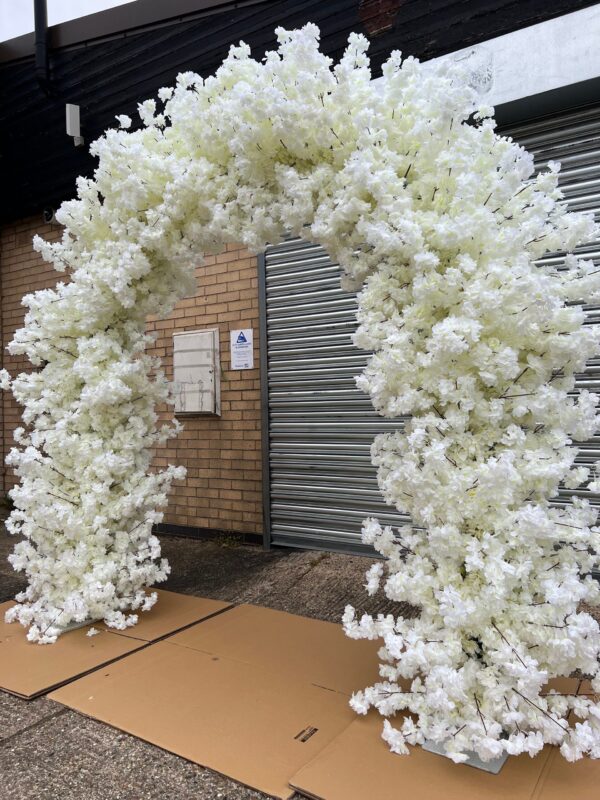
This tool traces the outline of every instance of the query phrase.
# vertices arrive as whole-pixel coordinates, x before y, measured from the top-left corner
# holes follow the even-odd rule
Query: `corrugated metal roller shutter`
[[[356,297],[340,290],[338,269],[322,248],[297,239],[267,249],[265,254],[270,486],[270,513],[272,542],[280,545],[361,551],[360,532],[362,518],[371,515],[395,524],[406,520],[382,502],[370,458],[370,445],[376,433],[402,427],[402,419],[388,421],[374,414],[369,399],[355,388],[354,378],[363,368],[367,355],[353,346],[350,337],[355,327]],[[532,151],[539,169],[551,159],[562,163],[562,185],[571,209],[594,210],[600,219],[600,106],[525,124],[504,131]],[[600,358],[593,360],[578,385],[600,390]],[[578,461],[586,464],[600,459],[600,436],[582,446]],[[600,262],[600,241],[581,248],[581,253]],[[600,306],[586,306],[588,324],[600,323]],[[591,501],[600,506],[600,498],[593,496]],[[544,259],[559,261],[560,255]]]
[[[367,396],[356,389],[354,378],[364,367],[368,354],[352,346],[351,335],[356,326],[356,297],[340,290],[339,270],[322,248],[297,240],[267,249],[265,256],[267,304],[271,530],[272,541],[277,544],[334,549],[360,549],[360,526],[364,516],[374,515],[397,522],[399,517],[382,501],[370,461],[370,446],[377,432],[398,427],[397,421],[390,422],[376,415]]]

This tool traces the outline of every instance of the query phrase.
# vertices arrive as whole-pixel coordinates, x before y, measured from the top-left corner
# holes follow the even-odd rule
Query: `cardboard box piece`
[[[129,654],[151,642],[229,608],[230,604],[208,599],[182,595],[159,590],[158,603],[148,612],[142,612],[137,626],[121,631],[107,628],[103,623],[93,624],[64,633],[53,645],[43,645],[27,642],[26,629],[17,623],[8,624],[4,622],[4,614],[13,603],[9,601],[0,605],[0,689],[26,699],[32,699],[104,665]],[[91,638],[87,633],[92,626],[100,632]]]
[[[354,717],[345,695],[290,678],[283,672],[271,672],[258,665],[172,644],[168,638],[53,692],[50,698],[82,713],[120,729],[185,758],[221,773],[274,797],[287,798],[294,794],[289,785],[290,777],[351,723]]]
[[[561,756],[557,748],[547,747],[533,759],[526,754],[509,758],[498,775],[493,775],[466,765],[456,765],[450,759],[427,752],[419,747],[410,747],[410,756],[393,755],[381,737],[383,718],[372,710],[366,717],[358,717],[310,763],[301,769],[290,780],[290,785],[305,796],[314,800],[392,800],[404,797],[414,800],[518,800],[565,800],[571,796],[581,800],[594,800],[600,796],[600,762],[587,759],[571,764]],[[586,692],[585,682],[567,678],[550,681],[549,686],[559,692]]]
[[[144,645],[143,641],[102,632],[92,638],[86,635],[91,625],[65,633],[54,645],[38,645],[27,641],[25,628],[17,623],[8,624],[4,622],[4,614],[14,603],[10,601],[0,604],[0,689],[23,698],[31,699],[86,673],[136,650]]]
[[[339,625],[305,618],[269,609],[245,605],[236,607],[173,635],[140,653],[52,694],[52,699],[276,797],[291,797],[290,777],[354,720],[354,714],[347,703],[351,691],[368,685],[377,678],[377,643],[348,640]]]
[[[158,597],[157,602],[149,612],[138,612],[138,622],[133,626],[121,631],[109,628],[102,622],[97,627],[116,634],[149,642],[157,641],[175,632],[219,614],[233,607],[231,603],[205,598],[162,590],[156,590]]]
[[[355,691],[371,685],[379,679],[377,653],[381,643],[376,641],[352,640],[346,637],[340,625],[316,620],[257,606],[240,605],[224,614],[189,628],[169,638],[170,643],[260,666],[269,671],[285,675],[290,681],[310,683],[349,696]]]
[[[543,778],[543,783],[539,795],[534,796],[536,800],[565,800],[572,798],[579,800],[596,800],[600,795],[600,760],[585,759],[572,763],[567,762],[561,755],[557,748],[552,748],[550,755],[548,768]]]
[[[355,689],[370,685],[377,679],[377,642],[347,640],[340,626],[254,606],[239,606],[220,613],[53,692],[51,699],[278,798],[290,798],[295,788],[310,797],[326,800],[438,800],[541,800],[537,793],[550,769],[561,785],[563,766],[548,748],[533,761],[527,755],[510,759],[499,775],[491,775],[415,748],[409,758],[393,755],[381,739],[382,719],[377,713],[357,718],[348,705],[348,695]],[[559,678],[548,686],[559,692],[576,692],[585,682]],[[588,800],[578,787],[592,780],[585,766],[579,767],[573,789],[579,800]],[[549,795],[542,800],[558,800],[558,796]]]

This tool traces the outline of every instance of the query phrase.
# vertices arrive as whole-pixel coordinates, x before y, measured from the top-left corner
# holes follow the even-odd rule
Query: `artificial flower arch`
[[[384,737],[397,753],[426,738],[442,741],[456,762],[474,750],[485,760],[505,752],[534,754],[550,741],[569,759],[600,755],[600,706],[591,698],[543,690],[548,680],[580,669],[600,692],[600,626],[579,604],[598,604],[600,592],[589,572],[598,562],[599,537],[594,510],[577,498],[563,509],[549,503],[560,483],[571,488],[590,479],[589,471],[576,466],[572,440],[585,440],[597,429],[596,397],[584,391],[573,396],[575,375],[598,350],[598,332],[584,323],[581,298],[600,298],[600,276],[591,264],[568,255],[563,269],[535,265],[545,251],[570,251],[594,231],[590,217],[567,213],[557,186],[557,164],[533,178],[532,157],[509,139],[496,135],[493,122],[458,68],[428,69],[393,52],[377,85],[372,84],[364,37],[354,34],[337,66],[318,49],[318,29],[309,24],[299,32],[278,31],[279,49],[256,63],[245,45],[234,47],[214,78],[182,73],[175,88],[164,88],[138,109],[143,125],[132,132],[126,116],[91,147],[99,162],[93,179],[78,179],[78,199],[63,204],[56,218],[65,226],[62,243],[34,242],[37,250],[70,280],[26,297],[27,320],[8,348],[40,368],[11,381],[25,421],[8,458],[20,478],[8,527],[23,536],[10,560],[30,581],[7,617],[28,626],[31,641],[52,642],[69,622],[101,617],[114,628],[133,624],[157,597],[144,591],[169,572],[152,531],[173,479],[185,477],[181,467],[150,473],[152,449],[177,433],[177,425],[158,425],[155,405],[168,399],[168,385],[157,360],[147,354],[146,316],[167,313],[179,299],[193,292],[193,266],[229,242],[241,242],[257,252],[288,232],[321,243],[342,267],[346,285],[359,291],[357,344],[374,352],[359,382],[383,416],[413,415],[405,430],[378,436],[372,448],[381,490],[387,502],[410,514],[414,524],[395,530],[367,519],[362,536],[386,558],[368,571],[367,589],[419,607],[419,617],[358,617],[350,607],[343,618],[348,636],[381,638],[381,683],[353,696],[353,707],[362,714],[373,705],[385,716],[408,709],[395,728],[386,720]]]

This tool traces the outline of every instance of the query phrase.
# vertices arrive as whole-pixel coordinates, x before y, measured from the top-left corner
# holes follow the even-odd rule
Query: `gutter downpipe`
[[[37,80],[42,90],[46,96],[50,96],[50,78],[48,48],[48,33],[47,4],[46,0],[34,0],[35,53],[35,72]]]

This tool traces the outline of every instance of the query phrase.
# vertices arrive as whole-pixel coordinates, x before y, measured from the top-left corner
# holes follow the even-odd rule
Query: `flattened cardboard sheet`
[[[551,750],[547,748],[533,760],[527,755],[509,758],[499,774],[495,775],[464,765],[457,765],[447,758],[427,752],[420,747],[410,748],[410,756],[393,755],[381,737],[383,721],[379,713],[371,712],[365,717],[357,718],[309,764],[298,771],[290,780],[290,784],[307,797],[322,800],[438,800],[533,800],[539,796],[534,792],[547,769]],[[572,792],[562,796],[560,800],[565,800],[571,796],[584,800],[573,785]]]
[[[136,625],[121,631],[109,628],[102,622],[97,627],[116,634],[148,642],[154,642],[182,629],[220,613],[232,607],[231,603],[161,590],[152,590],[157,592],[158,600],[149,612],[138,612],[138,621]]]
[[[455,765],[448,759],[428,753],[421,748],[411,748],[409,757],[392,754],[381,738],[382,718],[373,711],[366,716],[357,718],[312,761],[291,778],[290,784],[305,796],[319,800],[397,800],[400,796],[414,800],[526,800],[567,800],[570,796],[582,800],[597,800],[600,796],[600,761],[586,758],[574,763],[567,762],[556,747],[548,747],[533,759],[526,755],[510,757],[498,775],[492,775],[465,765]],[[558,692],[588,694],[592,693],[589,682],[567,677],[549,681],[549,687]]]
[[[582,680],[579,687],[578,694],[596,697],[600,703],[600,694],[595,692],[592,687],[590,680]]]
[[[0,604],[0,689],[28,700],[45,693],[75,678],[145,646],[143,641],[111,634],[103,631],[92,637],[86,635],[91,625],[65,633],[52,645],[40,645],[28,642],[25,628],[18,623],[4,623],[4,614],[14,603],[9,601]]]
[[[269,671],[288,676],[288,680],[306,682],[348,695],[355,691],[371,685],[379,679],[377,652],[382,642],[348,639],[339,624],[320,621],[262,607],[241,604],[225,613],[168,638],[170,643],[260,666]]]
[[[292,795],[288,779],[350,724],[354,717],[346,696],[300,681],[294,681],[282,671],[266,671],[262,667],[172,644],[170,639],[149,646],[137,653],[59,689],[49,697],[58,702],[275,797],[286,798]]]
[[[541,690],[541,696],[552,693],[565,694],[581,694],[586,682],[577,678],[563,677],[551,678]]]
[[[545,775],[540,793],[536,796],[535,800],[567,800],[572,797],[578,800],[597,800],[600,796],[600,761],[585,758],[573,763],[567,762],[560,754],[558,748],[552,748],[549,761],[549,767]]]

